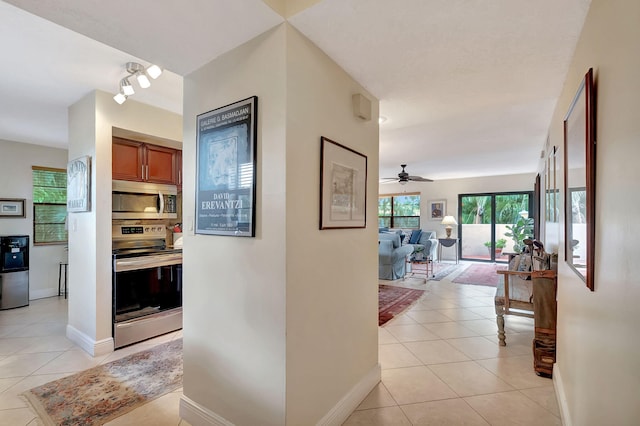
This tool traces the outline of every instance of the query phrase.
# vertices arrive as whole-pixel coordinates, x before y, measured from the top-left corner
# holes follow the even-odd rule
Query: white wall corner
[[[68,323],[66,330],[66,336],[73,342],[86,352],[94,357],[112,353],[115,349],[114,342],[112,337],[98,341],[96,341],[74,327]]]
[[[343,424],[349,416],[360,404],[381,380],[381,365],[377,364],[328,412],[317,424],[319,426],[339,426]]]
[[[554,363],[553,370],[553,377],[552,379],[554,386],[556,397],[560,412],[562,424],[565,426],[572,426],[571,418],[567,400],[565,390],[560,370],[558,363]]]
[[[182,395],[179,406],[179,414],[180,418],[186,421],[193,426],[234,426],[233,423],[197,403],[186,396]]]

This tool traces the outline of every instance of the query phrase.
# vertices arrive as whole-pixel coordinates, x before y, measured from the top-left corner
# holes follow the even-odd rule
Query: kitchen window
[[[67,173],[65,169],[59,169],[35,166],[32,166],[33,192],[33,239],[34,245],[55,244],[66,244],[68,238],[65,224],[67,215],[66,201],[67,185]]]

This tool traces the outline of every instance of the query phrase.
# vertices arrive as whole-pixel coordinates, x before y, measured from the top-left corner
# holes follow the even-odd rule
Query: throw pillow
[[[409,242],[411,244],[418,244],[422,231],[423,230],[413,230],[410,237]]]

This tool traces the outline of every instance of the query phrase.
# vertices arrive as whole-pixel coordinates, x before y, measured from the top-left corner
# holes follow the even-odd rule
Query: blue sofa
[[[406,257],[412,253],[415,248],[411,245],[402,245],[402,232],[388,231],[379,230],[379,279],[390,280],[396,280],[404,277],[406,269]]]

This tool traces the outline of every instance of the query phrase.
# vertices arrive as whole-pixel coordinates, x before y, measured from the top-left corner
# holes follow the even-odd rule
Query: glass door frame
[[[504,192],[488,192],[476,193],[458,194],[458,243],[459,259],[481,262],[494,263],[507,263],[509,259],[495,259],[495,248],[496,238],[495,234],[496,228],[496,197],[507,195],[529,195],[527,210],[530,216],[534,218],[534,224],[538,222],[537,212],[534,209],[534,191],[506,191]],[[462,201],[463,197],[484,197],[490,197],[491,215],[491,221],[490,225],[491,239],[490,259],[482,259],[463,257],[463,222]]]

